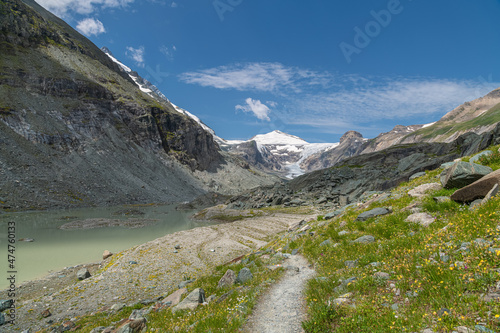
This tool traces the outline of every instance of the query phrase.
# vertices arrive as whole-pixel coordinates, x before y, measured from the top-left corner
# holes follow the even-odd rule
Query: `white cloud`
[[[309,110],[306,117],[310,119],[318,114],[321,118],[326,115],[331,115],[338,119],[365,123],[385,119],[402,119],[415,117],[421,115],[443,114],[448,111],[465,102],[479,97],[498,86],[492,83],[491,87],[484,87],[483,91],[479,92],[478,87],[474,82],[466,81],[439,80],[431,79],[392,79],[394,80],[369,81],[348,90],[324,92],[302,96],[294,101],[296,109]]]
[[[247,98],[245,102],[246,102],[246,105],[237,105],[234,109],[239,110],[246,112],[250,112],[252,113],[259,119],[267,121],[270,121],[269,115],[270,111],[269,107],[264,104],[259,100],[254,100],[251,98]]]
[[[140,46],[139,48],[127,47],[126,48],[126,55],[135,61],[138,66],[140,67],[144,67],[144,62],[145,50],[144,46]]]
[[[162,54],[164,54],[169,61],[173,61],[174,57],[174,53],[178,50],[177,49],[173,44],[172,47],[168,47],[164,45],[162,45],[159,49]]]
[[[96,35],[103,33],[107,32],[106,31],[103,24],[99,20],[91,18],[87,18],[79,22],[78,23],[76,27],[80,32],[87,36]]]
[[[180,75],[180,79],[186,83],[195,84],[207,87],[212,87],[220,89],[234,89],[242,91],[253,90],[271,92],[278,92],[284,88],[291,89],[296,92],[300,92],[302,86],[325,85],[331,82],[329,75],[312,71],[303,70],[293,67],[287,67],[279,63],[247,63],[224,66],[193,72],[188,72]]]
[[[342,133],[351,129],[374,131],[386,123],[416,124],[431,119],[436,120],[462,103],[478,98],[499,87],[500,83],[488,79],[462,80],[438,79],[434,78],[368,77],[355,74],[346,75],[327,73],[294,67],[288,67],[279,63],[245,63],[218,67],[182,74],[179,79],[187,83],[227,90],[254,91],[273,95],[274,102],[266,102],[273,110],[273,117],[285,124],[312,126],[329,133]],[[260,119],[269,120],[267,109],[260,109],[255,100],[247,99],[247,105],[238,105],[237,109],[253,113]]]
[[[178,6],[179,5],[175,2],[172,2],[171,5],[172,8],[177,8]]]
[[[80,14],[87,14],[87,15],[92,13],[100,8],[108,8],[125,7],[129,4],[135,1],[133,0],[66,0],[36,0],[39,4],[48,10],[59,16],[66,17],[69,13],[74,12]]]

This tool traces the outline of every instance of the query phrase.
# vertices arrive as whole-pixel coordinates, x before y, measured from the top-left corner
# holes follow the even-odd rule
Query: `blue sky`
[[[40,4],[65,20],[100,47],[107,46],[117,58],[153,83],[175,104],[197,115],[220,136],[227,139],[245,139],[277,129],[301,137],[310,142],[336,142],[346,130],[356,130],[369,138],[390,130],[396,125],[422,124],[436,121],[447,112],[466,101],[479,97],[500,86],[500,19],[500,0],[472,0],[355,0],[351,1],[325,0],[300,1],[292,0],[37,0]]]

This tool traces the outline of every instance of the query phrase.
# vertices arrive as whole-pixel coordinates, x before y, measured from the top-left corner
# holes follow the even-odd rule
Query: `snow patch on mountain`
[[[280,131],[276,130],[266,134],[260,134],[253,137],[249,141],[253,140],[260,144],[265,145],[308,145],[308,142],[296,136],[291,135]]]

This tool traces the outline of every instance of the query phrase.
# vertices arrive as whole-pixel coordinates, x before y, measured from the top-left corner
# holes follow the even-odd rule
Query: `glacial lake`
[[[103,251],[108,250],[115,253],[175,232],[208,225],[208,223],[195,221],[188,218],[195,212],[176,211],[174,205],[154,205],[150,206],[126,206],[61,210],[6,213],[0,214],[0,269],[2,273],[0,280],[0,291],[8,286],[7,276],[8,266],[8,228],[9,222],[15,222],[16,231],[15,266],[17,273],[17,286],[25,281],[35,279],[70,266],[101,261]],[[126,220],[136,218],[154,220],[154,224],[142,228],[130,229],[123,227],[109,227],[81,230],[60,230],[60,226],[76,220],[96,219],[97,218]],[[131,216],[125,214],[129,210],[139,210],[144,214]],[[32,238],[33,242],[17,241],[22,238]]]

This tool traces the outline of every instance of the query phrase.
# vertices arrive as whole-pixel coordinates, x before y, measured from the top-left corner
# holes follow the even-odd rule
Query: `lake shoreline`
[[[53,273],[52,278],[46,277],[25,283],[18,289],[17,312],[18,321],[15,327],[4,326],[5,329],[30,329],[37,331],[49,326],[48,321],[59,322],[94,312],[100,309],[108,308],[115,304],[131,305],[144,300],[158,298],[176,290],[179,283],[187,279],[199,277],[210,273],[214,267],[228,262],[240,256],[253,252],[266,245],[273,236],[288,229],[288,227],[305,219],[315,218],[313,216],[278,214],[271,214],[229,223],[196,228],[173,233],[123,251],[89,267],[92,277],[79,282],[74,274],[78,267],[66,272],[72,272],[63,278],[56,276],[62,272]],[[49,308],[52,317],[41,320],[41,313]],[[5,289],[0,294],[0,299],[6,298]]]

